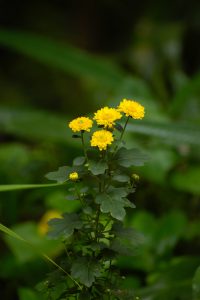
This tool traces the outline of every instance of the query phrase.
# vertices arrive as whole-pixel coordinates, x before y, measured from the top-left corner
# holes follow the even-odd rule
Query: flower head
[[[142,105],[135,101],[131,100],[123,99],[123,101],[121,101],[118,107],[118,110],[121,112],[125,113],[126,116],[129,116],[133,118],[134,119],[141,119],[143,118],[145,113],[144,108]]]
[[[91,127],[92,127],[93,121],[87,117],[79,117],[73,120],[69,123],[69,127],[71,128],[73,132],[78,132],[83,130],[84,131],[90,131]]]
[[[122,115],[121,114],[118,110],[114,108],[104,107],[96,112],[94,118],[96,121],[98,125],[102,125],[106,128],[110,128],[114,125],[116,120],[121,119]]]
[[[95,132],[94,132],[92,136],[91,142],[91,146],[95,147],[96,146],[98,147],[100,151],[105,150],[106,150],[107,146],[111,144],[114,140],[113,136],[111,132],[106,130],[100,130]]]
[[[77,181],[79,177],[78,173],[77,172],[73,172],[69,174],[69,179],[73,181]]]

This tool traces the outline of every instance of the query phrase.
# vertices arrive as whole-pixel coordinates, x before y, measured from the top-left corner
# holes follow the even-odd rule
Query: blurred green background
[[[146,115],[144,121],[135,121],[128,127],[127,140],[128,145],[137,146],[150,153],[151,159],[146,166],[134,170],[142,177],[134,199],[137,209],[127,217],[126,223],[144,234],[144,241],[133,258],[120,257],[119,264],[124,280],[124,286],[134,288],[141,300],[200,300],[200,142],[200,1],[134,1],[130,0],[72,1],[11,1],[1,0],[0,8],[0,184],[43,183],[47,182],[43,175],[63,165],[70,164],[72,160],[80,151],[79,143],[71,138],[71,133],[67,126],[68,121],[80,115],[89,114],[105,105],[117,105],[122,98],[136,99],[146,107]],[[0,194],[0,221],[26,238],[43,251],[54,258],[61,254],[61,249],[57,242],[47,240],[41,231],[44,214],[48,211],[72,211],[78,209],[78,204],[65,199],[66,191],[63,187],[17,191],[8,191]],[[0,248],[0,288],[2,299],[11,300],[34,300],[39,299],[34,287],[53,268],[43,261],[34,250],[11,238],[1,235]]]

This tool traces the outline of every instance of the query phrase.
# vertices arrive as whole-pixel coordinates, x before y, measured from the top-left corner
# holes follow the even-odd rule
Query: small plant
[[[70,122],[69,126],[74,133],[73,138],[81,140],[84,156],[74,158],[72,167],[65,166],[61,167],[55,172],[47,173],[46,178],[60,182],[66,182],[68,193],[66,198],[70,201],[79,200],[82,208],[76,213],[64,213],[62,217],[49,220],[49,237],[55,239],[61,239],[65,250],[59,269],[52,272],[45,281],[39,284],[38,288],[45,293],[47,299],[138,299],[133,292],[122,288],[122,278],[116,263],[119,254],[132,256],[138,241],[138,235],[133,228],[124,228],[123,223],[127,208],[135,208],[134,203],[127,197],[134,192],[139,178],[134,172],[134,166],[142,166],[147,159],[146,155],[137,149],[127,149],[123,140],[128,121],[132,119],[142,119],[144,115],[144,107],[135,101],[124,99],[116,109],[105,107],[95,112],[93,120],[87,117],[80,117]],[[117,123],[125,117],[125,122]]]

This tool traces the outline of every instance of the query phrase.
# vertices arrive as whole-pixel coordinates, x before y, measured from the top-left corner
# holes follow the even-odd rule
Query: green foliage
[[[192,286],[193,288],[194,300],[198,300],[200,297],[200,268],[199,266],[195,273],[193,280],[193,284]]]
[[[127,190],[122,188],[115,188],[111,186],[107,192],[97,194],[96,198],[95,199],[96,203],[100,204],[101,211],[104,213],[110,213],[113,218],[115,218],[119,220],[123,220],[125,216],[126,213],[124,207],[134,207],[134,206],[129,200],[125,198],[127,195]]]
[[[70,168],[66,166],[62,166],[64,167],[59,167],[58,171],[52,172],[49,173],[45,175],[46,178],[50,180],[57,181],[57,183],[63,183],[68,180],[68,176],[71,172],[71,168]]]
[[[41,299],[42,300],[38,294],[30,289],[26,288],[20,288],[18,292],[19,296],[19,299],[22,300],[28,300],[26,299],[33,300],[37,300]]]
[[[95,280],[95,277],[99,277],[100,276],[101,266],[100,266],[98,261],[93,259],[89,256],[87,257],[81,258],[77,260],[72,264],[71,273],[74,278],[79,279],[81,283],[88,287],[90,287]]]
[[[181,172],[174,173],[171,179],[172,185],[179,190],[188,191],[198,195],[200,194],[200,188],[199,181],[200,173],[200,169],[197,165],[195,168],[195,166]]]
[[[161,300],[161,299],[165,300],[169,299],[175,300],[178,298],[185,300],[190,299],[192,292],[192,278],[196,268],[197,268],[199,262],[199,258],[193,257],[182,257],[178,258],[174,258],[170,264],[164,268],[164,270],[161,269],[157,274],[153,274],[149,279],[150,283],[149,287],[145,288],[137,294],[143,299]]]
[[[101,160],[99,161],[89,160],[88,165],[89,163],[89,170],[93,173],[91,174],[96,175],[105,174],[103,173],[107,170],[105,169],[108,169],[108,166],[106,162]]]
[[[23,263],[25,263],[37,258],[38,254],[35,250],[35,247],[40,249],[40,251],[45,253],[50,256],[53,256],[59,253],[62,249],[58,243],[50,240],[44,239],[44,235],[39,234],[39,226],[33,222],[27,222],[16,226],[13,229],[14,232],[20,236],[21,236],[30,243],[34,246],[34,247],[31,247],[30,246],[25,244],[20,241],[9,236],[5,237],[5,240],[9,248],[15,256],[18,262]]]
[[[80,229],[82,226],[83,225],[77,214],[73,213],[69,214],[63,214],[63,218],[59,218],[51,219],[49,222],[50,229],[49,233],[49,237],[54,238],[62,237],[66,239],[72,235],[75,229]]]
[[[8,192],[2,194],[0,205],[1,218],[19,235],[32,242],[36,247],[23,246],[21,242],[10,238],[1,244],[1,259],[2,297],[9,300],[16,298],[15,285],[22,286],[18,293],[20,299],[44,299],[28,287],[32,288],[37,280],[46,272],[41,265],[35,274],[31,261],[36,266],[37,254],[39,249],[51,256],[58,255],[61,260],[71,259],[71,254],[75,249],[77,254],[76,261],[95,252],[99,262],[108,267],[109,260],[102,262],[102,256],[112,257],[111,272],[107,271],[108,279],[101,285],[102,277],[94,276],[94,281],[88,290],[87,285],[82,289],[62,271],[56,272],[43,282],[45,299],[65,299],[74,300],[76,294],[81,299],[90,299],[92,291],[97,299],[103,298],[96,292],[106,288],[106,299],[124,299],[157,300],[173,299],[178,300],[199,299],[199,256],[195,257],[199,252],[199,169],[200,121],[198,57],[198,42],[193,48],[191,31],[197,29],[195,21],[198,17],[198,10],[193,5],[193,17],[190,26],[186,25],[187,11],[178,24],[166,21],[170,16],[170,10],[175,13],[178,6],[171,7],[169,3],[158,4],[153,9],[147,10],[149,14],[137,14],[137,19],[131,31],[130,44],[119,40],[114,55],[109,52],[108,60],[91,55],[72,46],[32,34],[1,30],[0,35],[0,43],[14,52],[2,52],[1,93],[1,100],[7,107],[0,108],[0,128],[1,138],[0,161],[1,168],[0,177],[2,184],[0,190]],[[76,183],[76,190],[70,189],[72,183],[66,185],[67,173],[63,174],[63,179],[55,176],[61,184],[27,184],[31,182],[38,183],[46,170],[54,170],[65,161],[67,165],[79,146],[80,139],[72,139],[66,124],[72,114],[80,113],[77,108],[78,98],[85,109],[90,111],[99,104],[100,97],[105,104],[111,106],[123,98],[140,100],[146,109],[145,121],[137,121],[127,126],[127,148],[142,148],[149,153],[151,158],[148,164],[139,168],[134,164],[129,171],[118,163],[120,170],[116,170],[113,161],[108,161],[108,168],[98,164],[97,157],[89,157],[94,166],[88,169],[85,157],[75,159],[72,169],[82,166],[80,182]],[[137,209],[125,219],[126,224],[133,227],[129,234],[129,228],[124,227],[116,233],[120,238],[115,237],[113,222],[122,222],[111,215],[112,207],[104,215],[100,209],[98,229],[92,222],[92,214],[97,221],[99,204],[91,202],[99,189],[98,185],[106,172],[106,178],[117,189],[129,183],[131,172],[140,174],[140,189],[133,195],[121,197],[120,209],[125,211],[127,205],[137,204]],[[81,230],[75,229],[72,235],[66,241],[64,254],[58,251],[58,241],[51,241],[38,235],[36,222],[45,209],[54,208],[61,212],[74,213],[81,210],[81,200],[84,204],[83,211],[83,223],[89,218]],[[77,35],[74,39],[72,32],[57,31],[61,22],[54,22],[53,27],[47,26],[45,13],[37,27],[42,25],[42,31],[49,27],[49,34],[65,38],[66,34],[76,43],[91,49],[95,46],[90,39],[95,28],[88,23],[91,18],[83,18],[86,22],[87,32],[79,39]],[[115,261],[126,279],[122,280],[115,273]],[[90,249],[87,244],[97,230],[98,243],[94,241]],[[50,19],[58,13],[51,4],[46,11],[50,11]],[[64,270],[70,271],[71,264],[62,262]],[[14,50],[33,59],[24,59],[22,55],[15,56]],[[122,132],[122,127],[118,123],[115,127],[118,133]],[[90,189],[81,192],[81,187],[88,184]],[[108,190],[101,199],[101,203],[105,202]],[[162,24],[157,20],[152,16],[161,16]],[[84,238],[80,232],[84,229],[88,233]],[[126,282],[126,291],[118,282]],[[103,234],[102,231],[110,217],[110,221]],[[123,6],[115,5],[114,13]],[[107,49],[105,36],[102,45]],[[31,15],[30,21],[32,29],[34,23]],[[49,87],[44,93],[45,82]],[[0,228],[10,234],[9,229]],[[124,257],[128,254],[138,256]],[[58,70],[52,73],[52,67]],[[52,191],[47,187],[56,187]],[[113,207],[119,201],[113,201]],[[33,222],[26,222],[30,217]],[[142,237],[137,231],[144,233]],[[165,16],[164,22],[162,16],[163,12]],[[113,281],[109,279],[112,273]],[[83,174],[85,179],[82,183]]]
[[[113,63],[109,61],[104,60],[100,58],[93,57],[76,48],[66,44],[58,43],[47,38],[41,36],[23,32],[18,31],[0,30],[0,43],[5,46],[27,55],[36,59],[39,61],[44,63],[49,66],[55,67],[59,69],[69,73],[69,72],[82,77],[85,78],[95,79],[101,82],[105,85],[113,87],[117,85],[123,78],[123,72]]]
[[[55,183],[57,184],[22,184],[0,185],[0,190],[1,192],[6,191],[17,190],[30,189],[39,188],[43,188],[54,187],[60,185],[60,182],[59,184]]]
[[[115,224],[117,225],[113,227],[113,233],[115,237],[112,241],[111,244],[111,249],[122,255],[130,256],[134,256],[136,255],[136,251],[139,246],[144,243],[144,237],[138,232],[132,228],[125,228],[120,225],[121,224]]]

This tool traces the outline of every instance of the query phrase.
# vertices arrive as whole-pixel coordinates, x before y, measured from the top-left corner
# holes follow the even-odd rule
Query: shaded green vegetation
[[[2,235],[1,244],[0,272],[2,297],[7,300],[41,299],[34,287],[52,270],[51,264],[44,262],[33,248],[36,247],[56,261],[63,253],[56,241],[50,241],[40,234],[39,230],[41,219],[46,211],[74,212],[80,209],[76,200],[66,202],[68,192],[65,186],[58,186],[33,189],[31,184],[48,184],[45,174],[62,165],[70,164],[75,156],[80,154],[79,144],[76,139],[71,139],[71,134],[67,127],[68,121],[77,116],[93,112],[104,105],[115,105],[123,98],[135,99],[146,107],[146,115],[144,121],[136,121],[127,128],[127,145],[132,147],[137,146],[149,153],[151,159],[147,165],[134,170],[141,178],[138,190],[134,196],[134,202],[137,208],[127,216],[126,223],[142,233],[145,238],[132,259],[121,256],[119,263],[124,280],[124,287],[134,288],[141,300],[200,300],[200,278],[199,274],[200,258],[200,101],[200,60],[199,56],[200,18],[200,9],[197,3],[179,6],[176,0],[173,5],[166,1],[150,6],[146,3],[143,10],[139,4],[132,6],[131,1],[98,3],[97,8],[84,8],[80,3],[76,3],[82,12],[78,12],[74,6],[54,4],[50,5],[45,0],[44,4],[29,3],[30,7],[21,4],[21,11],[17,17],[12,15],[16,8],[15,3],[7,15],[3,16],[8,7],[5,2],[1,14],[3,24],[0,34],[0,41],[2,65],[0,70],[1,90],[0,115],[0,186],[0,215],[1,223],[7,226],[34,246],[30,247],[15,239]],[[113,24],[113,29],[102,16],[104,12],[110,13],[109,24]],[[18,23],[18,19],[24,12],[24,19]],[[85,22],[79,16],[85,16]],[[175,20],[175,13],[180,17]],[[121,20],[121,27],[116,26]],[[80,35],[80,24],[83,32]]]

